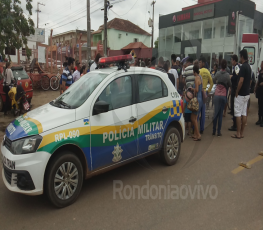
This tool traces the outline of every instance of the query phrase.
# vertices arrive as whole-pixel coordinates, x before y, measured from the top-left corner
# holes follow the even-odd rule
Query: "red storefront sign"
[[[174,15],[173,18],[173,22],[179,22],[189,20],[191,19],[191,13],[189,12],[187,13],[180,14],[178,15]]]

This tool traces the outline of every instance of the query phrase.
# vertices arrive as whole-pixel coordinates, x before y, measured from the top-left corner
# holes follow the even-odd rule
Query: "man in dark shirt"
[[[232,136],[233,138],[237,138],[239,139],[244,137],[244,131],[247,120],[247,107],[248,101],[250,98],[250,83],[252,74],[250,65],[248,63],[248,55],[247,50],[244,49],[240,51],[240,60],[242,64],[238,76],[239,79],[235,97],[234,104],[234,114],[236,118],[237,126],[237,134]]]
[[[237,55],[233,55],[231,58],[232,66],[233,67],[232,69],[231,84],[232,82],[231,93],[231,114],[233,117],[233,125],[230,129],[229,127],[229,131],[237,131],[236,121],[236,117],[234,115],[234,101],[236,93],[236,91],[238,84],[238,75],[240,70],[240,66],[238,64],[238,57]]]
[[[162,57],[160,57],[158,61],[158,65],[155,69],[164,73],[165,73],[167,72],[163,69],[164,63],[164,58]]]

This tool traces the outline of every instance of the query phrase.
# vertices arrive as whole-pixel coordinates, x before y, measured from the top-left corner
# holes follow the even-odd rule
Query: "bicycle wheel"
[[[49,90],[50,86],[50,80],[48,76],[46,75],[45,75],[41,77],[41,88],[46,91],[47,90]]]
[[[58,90],[59,86],[59,78],[56,76],[52,76],[50,80],[50,88],[55,91]]]

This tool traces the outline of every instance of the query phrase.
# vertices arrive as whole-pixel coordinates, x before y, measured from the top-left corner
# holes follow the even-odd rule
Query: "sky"
[[[37,0],[46,6],[38,5],[41,11],[39,14],[39,28],[45,28],[46,38],[46,44],[51,29],[53,29],[53,34],[57,34],[71,30],[79,29],[80,30],[87,30],[86,8],[87,0]],[[109,12],[108,17],[109,21],[116,17],[131,21],[146,31],[151,33],[151,29],[148,25],[148,21],[151,16],[152,19],[152,9],[151,2],[154,0],[110,0],[110,2],[113,6]],[[180,11],[185,7],[197,4],[197,0],[156,0],[154,18],[155,22],[154,41],[158,37],[159,29],[158,31],[159,15],[164,15]],[[96,31],[104,22],[104,11],[101,11],[104,4],[104,0],[90,0],[91,8],[91,29]],[[36,11],[37,7],[37,1],[33,0],[32,4],[33,6],[33,14],[31,17],[37,26],[37,15]],[[262,0],[253,0],[257,5],[257,10],[263,12],[263,4]],[[25,0],[21,0],[24,11],[28,16],[28,13],[25,9]],[[150,14],[147,12],[150,11]]]

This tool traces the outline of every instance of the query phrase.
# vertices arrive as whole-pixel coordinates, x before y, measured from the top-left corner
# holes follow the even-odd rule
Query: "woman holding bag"
[[[217,72],[214,78],[214,83],[216,83],[217,84],[214,97],[214,109],[213,128],[213,132],[212,136],[216,134],[216,127],[217,129],[217,136],[220,137],[222,136],[221,131],[222,123],[222,119],[224,110],[227,100],[227,96],[228,90],[232,85],[229,73],[226,70],[227,66],[227,62],[223,59],[221,63],[221,70]],[[218,126],[217,128],[217,124],[218,122]]]
[[[199,107],[198,111],[193,111],[191,115],[192,125],[193,123],[194,129],[194,135],[192,136],[194,139],[194,141],[201,141],[201,135],[198,128],[198,124],[197,119],[198,115],[200,112],[202,107],[203,101],[202,96],[203,98],[202,90],[203,88],[202,83],[202,79],[200,75],[199,74],[199,67],[198,65],[194,65],[193,70],[195,78],[195,82],[193,86],[193,90],[194,94],[198,101]]]

